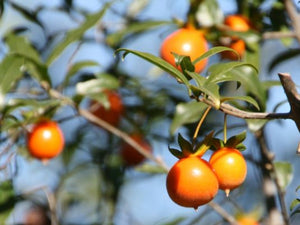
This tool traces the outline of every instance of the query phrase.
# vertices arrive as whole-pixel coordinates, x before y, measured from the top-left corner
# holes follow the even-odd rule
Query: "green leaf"
[[[226,97],[222,97],[221,100],[221,102],[225,102],[230,101],[230,102],[235,101],[243,101],[247,102],[251,104],[257,108],[259,110],[260,108],[257,102],[256,101],[256,100],[249,96],[230,96],[232,97],[227,96]]]
[[[191,61],[190,57],[189,56],[179,55],[175,53],[172,52],[172,53],[174,56],[176,65],[180,67],[184,74],[186,75],[187,79],[191,79],[190,78],[186,72],[185,72],[186,70],[192,72],[193,72],[195,71],[195,67]]]
[[[64,49],[72,43],[81,39],[86,31],[94,26],[104,15],[106,11],[111,5],[114,1],[109,1],[111,2],[106,3],[102,9],[98,12],[91,14],[87,16],[85,21],[78,28],[68,31],[66,34],[64,38],[52,51],[48,57],[46,64],[49,65],[64,51]]]
[[[255,132],[259,130],[263,127],[264,127],[267,122],[269,122],[269,120],[259,119],[246,119],[247,124],[250,131],[254,133]]]
[[[144,163],[135,167],[135,170],[141,172],[155,174],[164,174],[166,173],[166,169],[161,167],[161,166],[151,164],[147,163]]]
[[[36,63],[41,63],[41,60],[38,52],[33,47],[26,37],[22,36],[18,36],[11,33],[6,36],[6,44],[8,45],[11,54],[14,54],[23,56],[35,62]]]
[[[233,52],[238,55],[239,55],[236,51],[231,48],[223,46],[216,46],[211,48],[193,61],[193,64],[195,64],[200,61],[206,58],[208,58],[212,56],[222,52],[225,51],[229,51]]]
[[[297,199],[294,199],[290,205],[290,211],[293,211],[295,208],[300,206],[300,199],[299,198],[295,198]],[[300,211],[297,212],[300,213]]]
[[[168,146],[168,148],[171,154],[178,158],[179,159],[183,157],[183,152],[177,149],[173,148],[172,148]]]
[[[25,37],[21,36],[13,35],[15,34],[11,33],[6,36],[6,42],[9,47],[10,51],[10,54],[14,55],[16,57],[23,59],[24,63],[23,67],[22,68],[24,73],[26,71],[36,79],[39,81],[45,81],[49,83],[51,86],[51,81],[48,72],[48,68],[43,63],[37,51]]]
[[[218,1],[216,0],[204,0],[199,2],[202,2],[200,3],[195,16],[198,23],[201,27],[212,27],[223,22],[224,17],[223,12],[219,7]]]
[[[9,181],[5,181],[1,182],[0,187],[0,194],[1,192],[0,199],[0,223],[2,224],[6,224],[7,221],[6,221],[11,212],[14,208],[14,207],[17,202],[17,200],[15,196],[14,191],[13,185],[11,180],[7,180]]]
[[[282,190],[285,191],[286,187],[288,186],[291,181],[293,177],[293,171],[291,163],[287,162],[285,162],[279,161],[281,162],[276,162],[274,163],[275,169],[277,176],[279,184]]]
[[[179,103],[176,107],[175,114],[171,124],[170,129],[171,134],[175,134],[173,133],[181,126],[185,124],[193,123],[199,120],[202,116],[204,112],[207,108],[208,107],[206,104],[194,101],[190,101],[192,102],[184,103]]]
[[[180,147],[180,148],[183,152],[186,151],[191,153],[193,152],[193,148],[191,143],[187,140],[179,133],[178,136],[178,143]]]
[[[229,147],[236,148],[236,146],[243,142],[245,140],[246,136],[246,131],[244,131],[240,133],[229,138],[225,144],[226,147]]]
[[[255,67],[251,64],[243,62],[227,62],[225,63],[218,63],[213,65],[208,68],[208,71],[209,75],[207,79],[207,82],[212,82],[217,83],[227,81],[239,81],[237,75],[236,77],[229,73],[227,73],[238,67],[245,67],[252,68],[257,74],[258,72],[258,71],[256,67]]]
[[[159,26],[168,24],[171,22],[169,21],[153,21],[149,20],[147,21],[143,21],[133,22],[129,24],[123,29],[119,31],[107,35],[106,39],[106,43],[111,46],[114,47],[119,45],[124,39],[130,35],[142,33],[150,29],[153,29]]]
[[[115,50],[115,54],[121,51],[124,51],[123,58],[129,53],[131,53],[142,58],[151,63],[157,66],[174,77],[180,82],[184,83],[188,89],[189,87],[189,82],[187,78],[185,77],[183,73],[182,73],[176,68],[164,60],[159,57],[153,55],[149,53],[132,50],[123,48],[122,48]]]
[[[2,61],[0,64],[0,99],[4,99],[4,95],[11,90],[11,89],[17,81],[21,78],[23,74],[21,70],[24,60],[23,58],[17,57],[13,55],[7,55]]]
[[[98,74],[95,79],[93,79],[86,81],[77,83],[76,88],[76,92],[77,94],[91,97],[95,97],[99,94],[102,95],[103,90],[108,89],[115,89],[119,87],[119,83],[118,79],[113,76],[109,74],[103,73],[105,74]]]
[[[67,85],[72,76],[73,76],[77,73],[82,69],[86,67],[99,66],[99,63],[95,61],[90,60],[86,60],[84,61],[80,61],[73,64],[71,66],[69,69],[64,82],[64,85]]]

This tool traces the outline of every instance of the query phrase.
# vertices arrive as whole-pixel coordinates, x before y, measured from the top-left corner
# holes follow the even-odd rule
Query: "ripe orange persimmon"
[[[249,22],[246,17],[245,17],[241,15],[230,15],[225,18],[224,24],[228,26],[232,31],[245,32],[249,30],[250,26]],[[233,49],[242,57],[245,52],[246,48],[245,42],[243,40],[239,39],[236,37],[231,37],[231,43],[225,45]],[[232,52],[226,51],[221,53],[222,58],[224,58],[232,60],[237,60],[238,58],[236,54]]]
[[[239,225],[259,225],[259,224],[256,218],[255,218],[248,216],[242,216],[236,219],[236,221],[237,221]]]
[[[166,37],[161,46],[160,53],[161,57],[175,67],[176,67],[175,58],[172,52],[181,55],[190,56],[192,61],[196,59],[208,50],[208,44],[202,32],[193,28],[181,28],[172,33]],[[196,63],[195,68],[195,72],[199,73],[204,69],[207,64],[207,58]],[[179,67],[176,68],[180,69]]]
[[[182,206],[187,207],[192,207],[196,209],[200,206],[206,204],[214,198],[218,191],[219,186],[217,178],[210,165],[204,160],[199,157],[195,156],[190,156],[181,159],[175,163],[168,173],[167,178],[166,184],[168,193],[171,199],[176,203]]]
[[[120,154],[125,165],[130,166],[135,166],[141,163],[145,160],[145,156],[140,153],[133,147],[127,143],[124,143],[122,146]],[[145,140],[143,136],[139,134],[133,134],[129,136],[137,143],[142,146],[145,150],[149,152],[149,153],[152,152],[152,148],[149,143],[149,142]]]
[[[231,190],[241,185],[244,181],[246,177],[247,171],[247,167],[246,162],[243,156],[239,150],[232,148],[224,147],[214,152],[210,158],[209,162],[218,178],[220,189],[224,190],[228,197],[230,190]]]
[[[105,90],[104,92],[107,96],[109,104],[109,108],[106,108],[102,105],[96,101],[92,100],[90,104],[90,111],[96,116],[104,120],[114,126],[117,126],[120,120],[122,115],[124,112],[124,106],[122,100],[120,96],[117,92],[109,90]]]
[[[249,30],[250,29],[250,25],[248,19],[245,17],[241,15],[227,15],[229,16],[225,17],[224,24],[230,27],[231,30],[235,31],[244,32]]]
[[[28,149],[31,155],[36,158],[43,160],[47,160],[55,157],[61,153],[64,147],[64,137],[63,133],[57,123],[53,121],[49,120],[45,120],[37,123],[33,126],[32,130],[28,133],[27,142]]]

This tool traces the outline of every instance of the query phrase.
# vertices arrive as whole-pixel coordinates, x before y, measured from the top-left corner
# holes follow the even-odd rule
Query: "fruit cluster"
[[[194,70],[197,74],[203,71],[208,63],[206,58],[201,60],[196,59],[205,53],[208,49],[208,42],[205,36],[205,31],[196,29],[193,25],[187,24],[187,26],[179,29],[175,31],[165,38],[161,46],[160,50],[160,54],[163,59],[175,67],[182,71],[180,64],[175,56],[176,55],[185,56],[189,56],[191,61],[194,65]],[[250,30],[250,24],[248,20],[241,15],[229,15],[224,19],[225,34],[221,36],[220,41],[216,44],[231,48],[237,52],[227,51],[222,52],[221,56],[223,59],[236,60],[244,55],[246,50],[246,46],[245,41],[238,37],[237,33],[241,33]]]
[[[188,141],[179,136],[178,142],[182,150],[172,149],[169,150],[179,159],[173,166],[168,173],[166,183],[168,194],[173,201],[178,204],[185,207],[192,207],[196,209],[200,206],[210,202],[216,195],[219,189],[223,189],[228,197],[230,190],[236,188],[242,184],[246,178],[247,170],[246,162],[240,151],[235,147],[231,145],[233,139],[236,140],[236,136],[232,137],[228,142],[218,145],[218,149],[215,149],[208,162],[202,158],[205,152],[210,148],[209,143],[218,140],[211,137],[212,136],[207,136],[201,144],[194,149]],[[234,142],[236,146],[241,143]]]

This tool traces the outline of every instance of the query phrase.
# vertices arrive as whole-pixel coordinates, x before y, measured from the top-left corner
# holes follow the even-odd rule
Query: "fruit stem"
[[[193,138],[193,143],[195,143],[197,137],[202,124],[203,124],[203,123],[205,119],[212,107],[210,106],[208,106],[208,107],[205,111],[198,124],[194,133]]]
[[[224,144],[226,144],[227,140],[227,115],[225,112],[224,117],[224,133],[223,131],[224,135],[224,139],[223,137],[224,141]]]

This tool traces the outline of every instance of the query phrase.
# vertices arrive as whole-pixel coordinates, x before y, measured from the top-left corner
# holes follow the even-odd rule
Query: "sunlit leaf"
[[[202,116],[204,112],[207,108],[208,107],[206,104],[194,101],[192,101],[188,103],[181,103],[176,106],[175,114],[171,124],[170,129],[171,134],[175,134],[173,133],[180,127],[185,124],[187,124],[199,121],[199,120]]]
[[[94,26],[104,15],[106,11],[114,1],[105,4],[100,11],[93,14],[88,15],[85,20],[78,28],[71,30],[67,32],[64,38],[52,51],[48,57],[46,64],[49,65],[64,51],[64,49],[72,43],[81,39],[86,31]]]
[[[87,80],[89,81],[80,82],[76,84],[76,93],[80,95],[85,95],[90,96],[90,97],[98,94],[103,92],[103,90],[108,89],[117,89],[115,88],[119,87],[119,83],[118,79],[113,76],[109,74],[98,74],[95,79]]]
[[[224,18],[223,11],[219,8],[218,1],[214,0],[203,0],[205,1],[200,1],[201,3],[198,8],[196,14],[196,19],[198,23],[201,27],[211,27],[218,24],[222,23]]]
[[[153,174],[165,174],[166,172],[165,168],[163,168],[160,166],[147,163],[144,163],[135,167],[135,170],[141,172]]]
[[[254,132],[258,131],[264,127],[267,122],[269,122],[269,120],[265,119],[266,120],[262,119],[246,119],[247,124],[250,131],[254,133]]]
[[[290,211],[293,211],[295,208],[300,206],[300,199],[299,198],[295,198],[297,199],[294,199],[290,205]],[[299,214],[300,212],[300,211],[298,212]]]
[[[287,162],[285,162],[279,161],[281,162],[276,162],[274,163],[275,169],[277,176],[279,184],[283,191],[284,190],[285,190],[287,186],[288,186],[291,181],[293,177],[293,171],[291,163]]]

